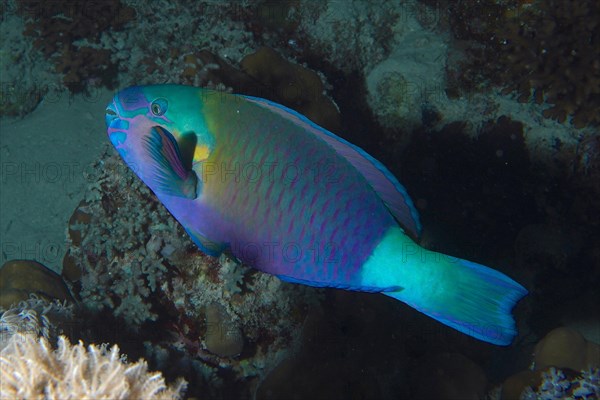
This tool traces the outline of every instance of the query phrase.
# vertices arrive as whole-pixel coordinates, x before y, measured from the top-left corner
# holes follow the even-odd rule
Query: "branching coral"
[[[144,321],[157,319],[157,315],[151,308],[159,288],[159,283],[165,279],[167,268],[164,264],[163,253],[167,254],[175,249],[183,249],[192,244],[188,240],[182,241],[183,231],[169,215],[167,210],[159,206],[147,187],[136,178],[130,170],[123,166],[116,157],[108,157],[98,162],[97,171],[102,171],[98,177],[90,177],[92,181],[86,195],[86,202],[82,203],[71,220],[69,231],[71,245],[66,259],[69,271],[74,270],[73,263],[79,268],[81,277],[79,295],[87,308],[97,311],[112,309],[115,315],[126,321],[130,328],[137,329]]]
[[[56,352],[46,338],[29,335],[15,334],[9,340],[8,344],[0,353],[0,397],[9,398],[79,399],[83,398],[106,399],[181,399],[186,382],[179,380],[174,387],[168,387],[161,373],[149,372],[147,364],[144,360],[128,364],[116,345],[109,350],[104,346],[89,345],[86,350],[82,342],[72,345],[63,335],[59,339]]]
[[[220,279],[224,282],[226,291],[232,294],[241,293],[241,285],[243,284],[244,274],[247,272],[248,268],[244,266],[238,264],[232,260],[230,260],[224,257],[220,263],[221,265],[219,272]]]

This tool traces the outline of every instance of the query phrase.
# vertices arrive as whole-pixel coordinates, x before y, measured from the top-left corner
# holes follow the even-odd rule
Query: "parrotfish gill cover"
[[[150,188],[204,252],[215,256],[226,251],[246,263],[286,281],[321,287],[381,293],[400,300],[442,323],[481,340],[507,346],[517,334],[511,311],[516,302],[528,292],[523,287],[504,274],[482,265],[427,250],[414,243],[421,230],[418,214],[405,189],[383,165],[365,152],[286,107],[263,99],[180,85],[132,86],[117,93],[107,108],[105,116],[109,138],[125,162]]]

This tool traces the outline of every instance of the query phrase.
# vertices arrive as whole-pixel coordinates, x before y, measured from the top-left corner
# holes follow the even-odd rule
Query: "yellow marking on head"
[[[197,162],[205,160],[209,157],[210,154],[209,149],[207,145],[196,145],[194,152],[193,159],[194,163]]]

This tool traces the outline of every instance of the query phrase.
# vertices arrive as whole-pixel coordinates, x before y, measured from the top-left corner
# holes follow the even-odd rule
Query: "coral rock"
[[[228,357],[238,355],[242,351],[244,343],[244,339],[239,328],[227,313],[225,309],[218,304],[214,303],[206,306],[206,324],[207,322],[206,343],[207,349],[212,353],[222,357]]]
[[[12,260],[6,262],[0,269],[0,308],[8,309],[11,305],[23,300],[27,300],[31,293],[50,300],[55,299],[62,301],[72,301],[71,294],[60,276],[43,265],[35,261],[29,260]]]
[[[559,368],[568,368],[577,371],[581,371],[590,367],[600,368],[600,349],[598,345],[588,341],[578,332],[570,328],[562,327],[553,330],[549,333],[536,345],[534,362],[537,370],[544,369],[551,366]]]
[[[339,113],[335,104],[323,94],[324,89],[322,81],[316,72],[286,60],[272,49],[264,47],[256,52],[245,57],[241,62],[242,69],[249,75],[264,85],[271,91],[271,95],[262,96],[278,102],[299,112],[318,124],[334,132],[339,131],[340,124]]]
[[[462,81],[469,81],[469,74],[481,83],[483,74],[503,88],[505,93],[515,92],[520,102],[532,100],[539,104],[545,102],[552,106],[543,112],[544,117],[564,122],[570,116],[576,128],[600,124],[600,117],[597,111],[600,106],[600,53],[599,39],[600,3],[595,0],[572,2],[551,1],[511,2],[507,6],[494,0],[481,1],[474,7],[469,2],[453,7],[450,21],[455,35],[460,39],[472,39],[479,42],[472,52],[472,58],[464,72]],[[478,86],[476,81],[472,86]]]
[[[122,4],[119,0],[111,0],[99,2],[60,2],[56,1],[42,2],[31,0],[19,0],[17,4],[17,10],[28,20],[24,34],[34,38],[34,46],[42,52],[46,57],[54,62],[56,71],[63,74],[63,81],[72,92],[83,91],[90,81],[99,80],[107,86],[113,86],[117,68],[111,60],[111,54],[109,50],[97,48],[102,33],[109,30],[121,30],[125,24],[135,18],[135,10]]]

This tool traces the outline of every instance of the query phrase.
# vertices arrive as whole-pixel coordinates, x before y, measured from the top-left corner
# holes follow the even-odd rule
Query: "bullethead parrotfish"
[[[381,293],[401,301],[450,327],[481,340],[500,345],[509,345],[518,332],[511,312],[517,301],[527,294],[526,289],[503,273],[479,264],[427,250],[416,243],[421,231],[418,214],[405,189],[383,165],[363,150],[319,126],[293,110],[264,99],[181,85],[132,86],[117,93],[107,107],[105,118],[109,139],[125,162],[151,190],[183,227],[199,248],[209,255],[217,255],[225,251],[247,264],[286,281],[313,286]]]

